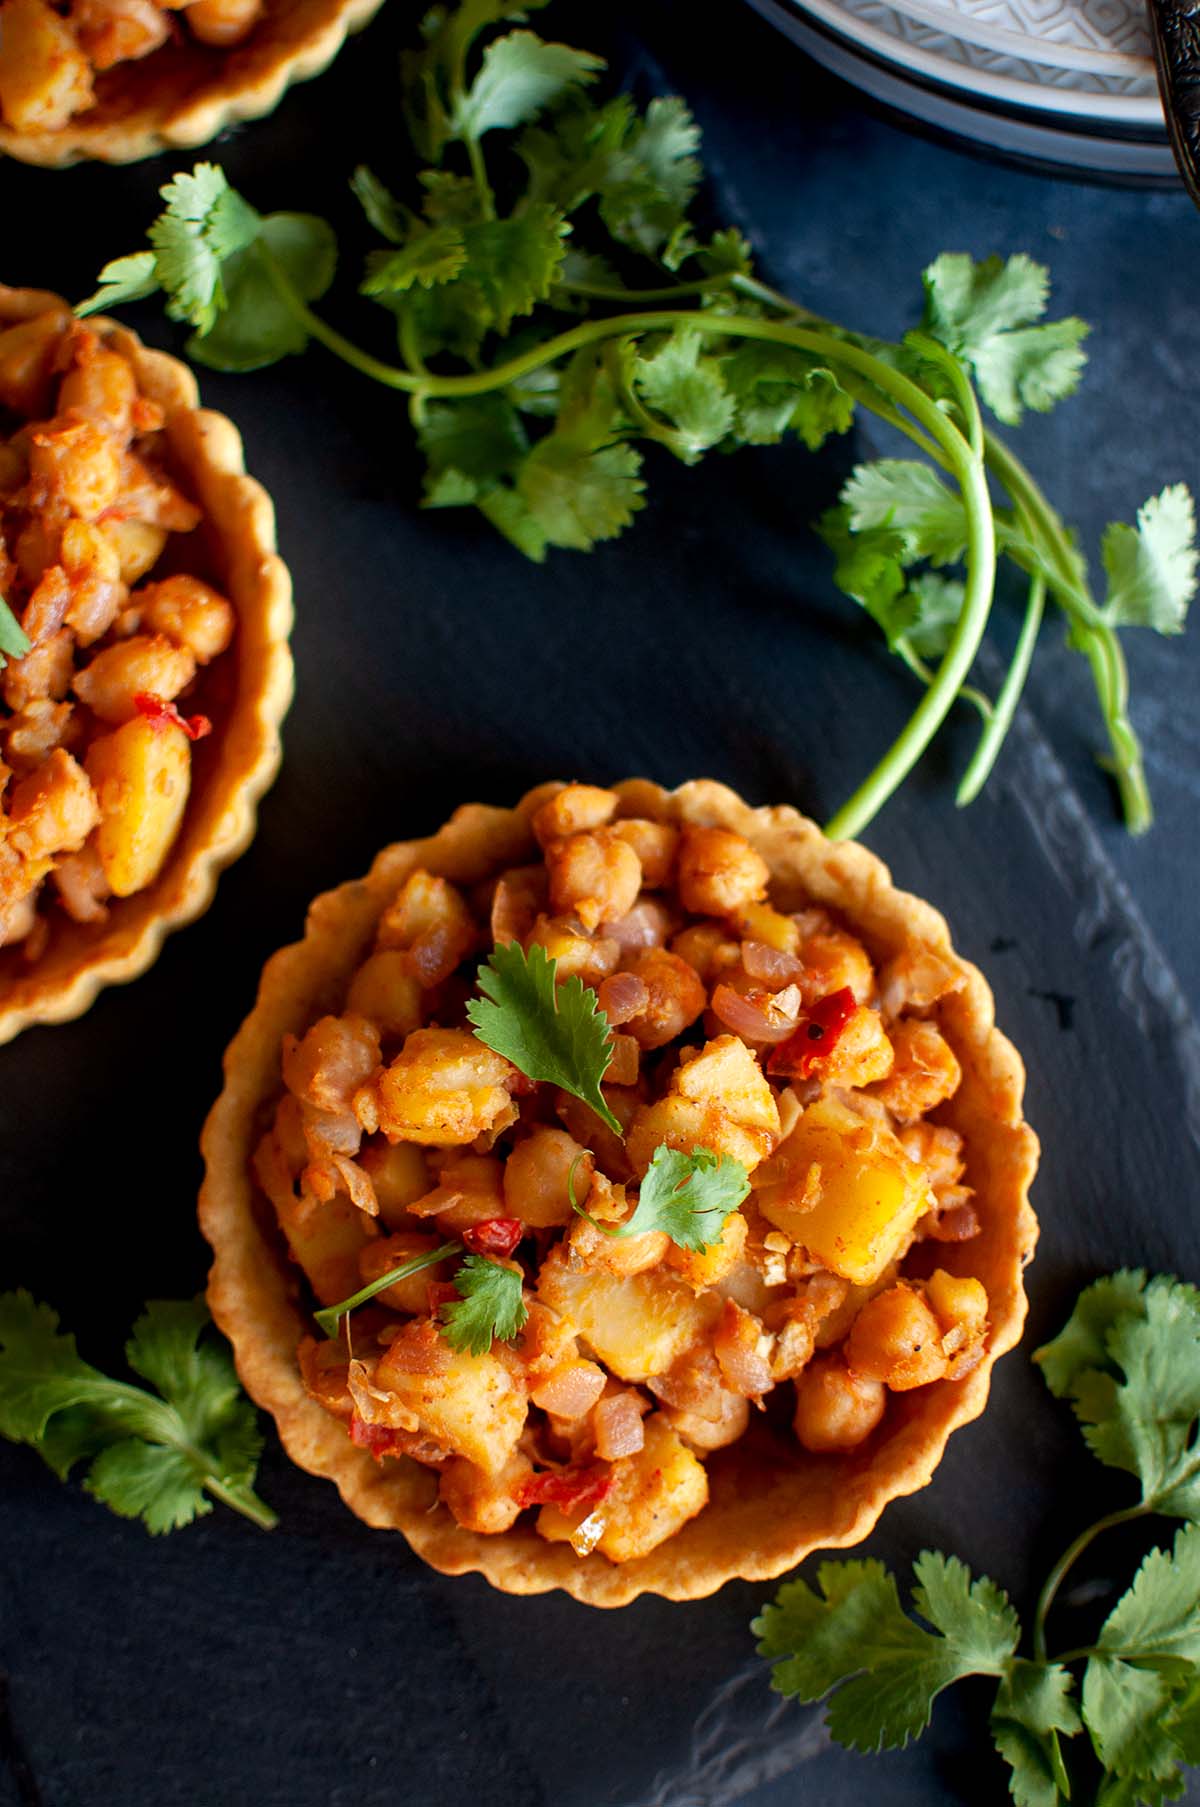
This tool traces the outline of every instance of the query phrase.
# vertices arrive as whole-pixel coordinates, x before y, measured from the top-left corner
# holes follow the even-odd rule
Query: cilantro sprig
[[[0,596],[0,671],[4,670],[9,658],[20,658],[31,649],[31,643],[4,598]]]
[[[523,1301],[523,1277],[519,1270],[485,1256],[468,1255],[456,1274],[453,1283],[460,1296],[460,1300],[448,1302],[442,1306],[443,1333],[453,1348],[477,1355],[488,1353],[494,1340],[512,1341],[527,1321],[528,1313]]]
[[[58,1314],[23,1290],[0,1295],[0,1435],[35,1447],[61,1480],[81,1461],[89,1464],[85,1488],[120,1516],[141,1519],[152,1534],[179,1528],[210,1512],[215,1499],[267,1530],[275,1526],[277,1517],[252,1490],[262,1442],[253,1405],[242,1394],[229,1350],[206,1333],[211,1327],[203,1301],[152,1301],[135,1324],[124,1353],[130,1368],[150,1384],[150,1388],[111,1379],[78,1356],[74,1337],[59,1330]]]
[[[1102,1462],[1137,1477],[1141,1498],[1083,1530],[1054,1567],[1036,1604],[1030,1655],[1020,1654],[1021,1624],[1008,1596],[986,1577],[975,1580],[960,1560],[926,1550],[916,1561],[910,1613],[902,1607],[895,1580],[878,1560],[826,1561],[816,1570],[816,1588],[799,1579],[788,1581],[752,1625],[779,1692],[810,1702],[828,1697],[826,1721],[835,1740],[864,1752],[905,1745],[927,1728],[936,1696],[964,1676],[988,1676],[997,1682],[990,1718],[993,1743],[1009,1768],[1009,1788],[1019,1807],[1059,1807],[1067,1801],[1095,1800],[1099,1807],[1156,1807],[1184,1790],[1179,1766],[1200,1761],[1200,1290],[1171,1278],[1123,1270],[1085,1289],[1061,1334],[1034,1355],[1053,1393],[1072,1402],[1090,1448]],[[1107,1530],[1154,1514],[1186,1520],[1170,1547],[1151,1550],[1089,1644],[1050,1656],[1046,1623],[1064,1580],[1093,1540]],[[1086,1732],[1091,1751],[1087,1760],[1071,1742]]]
[[[745,1166],[734,1157],[717,1153],[704,1146],[695,1146],[689,1154],[662,1143],[655,1151],[640,1186],[635,1210],[624,1224],[616,1225],[598,1221],[576,1198],[574,1178],[579,1159],[573,1164],[568,1177],[568,1195],[574,1211],[610,1238],[623,1238],[662,1230],[681,1248],[698,1253],[719,1241],[728,1218],[747,1198],[751,1186]]]
[[[422,46],[403,58],[401,99],[419,166],[397,195],[372,170],[358,168],[350,184],[381,246],[369,254],[361,292],[388,313],[401,361],[391,363],[345,338],[312,310],[333,277],[337,243],[328,224],[308,214],[259,215],[210,163],[167,184],[148,249],[110,262],[84,312],[163,291],[169,315],[191,323],[190,355],[222,370],[247,370],[318,343],[363,374],[403,394],[426,462],[425,505],[476,508],[519,550],[538,561],[553,547],[586,551],[628,529],[645,503],[644,446],[658,446],[689,465],[711,452],[795,437],[814,450],[865,409],[906,435],[921,456],[859,466],[820,528],[836,553],[836,583],[871,615],[924,692],[902,734],[827,826],[834,836],[858,835],[910,771],[959,699],[978,711],[981,734],[956,795],[967,804],[989,776],[1019,703],[1048,605],[1058,608],[1092,673],[1126,824],[1137,833],[1153,820],[1140,746],[1131,724],[1120,628],[1180,632],[1196,583],[1194,506],[1183,484],[1172,485],[1103,535],[1104,599],[1094,596],[1077,542],[1019,459],[984,419],[983,407],[1007,427],[1074,394],[1085,366],[1083,321],[1046,319],[1049,273],[1028,257],[940,256],[924,273],[925,306],[919,328],[894,345],[825,321],[757,278],[744,239],[728,228],[705,237],[690,216],[701,181],[698,129],[682,99],[660,96],[641,113],[626,95],[594,97],[601,59],[527,29],[544,0],[464,0],[427,15]],[[969,678],[993,610],[998,557],[1027,574],[1026,605],[999,691],[987,697]]]
[[[525,952],[518,942],[497,945],[478,971],[478,986],[484,997],[470,1000],[466,1013],[478,1039],[518,1067],[531,1080],[550,1083],[580,1099],[618,1136],[623,1130],[605,1100],[600,1085],[613,1057],[609,1025],[595,991],[583,985],[579,975],[571,975],[561,985],[556,982],[556,961],[536,942]]]

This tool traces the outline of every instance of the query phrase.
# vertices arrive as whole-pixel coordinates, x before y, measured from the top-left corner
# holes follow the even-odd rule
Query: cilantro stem
[[[451,1241],[415,1257],[379,1276],[354,1294],[336,1304],[314,1312],[314,1320],[330,1339],[336,1340],[340,1333],[340,1326],[343,1318],[395,1282],[415,1274],[452,1256],[463,1253],[463,1245],[456,1241]]]
[[[1151,1508],[1143,1502],[1131,1507],[1114,1512],[1102,1518],[1079,1534],[1052,1569],[1039,1596],[1035,1613],[1033,1640],[1036,1661],[1047,1662],[1046,1619],[1067,1574],[1081,1555],[1101,1533],[1147,1515]]]
[[[987,718],[975,751],[964,773],[956,794],[956,804],[961,808],[973,801],[985,784],[1011,725],[1030,667],[1044,612],[1046,585],[1044,575],[1036,573],[1030,583],[1025,615],[1009,670]]]
[[[206,1490],[218,1501],[249,1520],[261,1529],[272,1530],[278,1525],[278,1515],[273,1511],[247,1486],[230,1485],[205,1472],[203,1483]],[[203,1462],[203,1453],[197,1452]]]
[[[479,196],[481,212],[486,220],[495,219],[495,209],[494,198],[486,172],[486,164],[480,143],[475,137],[469,135],[464,140],[466,147],[472,175]]]
[[[658,288],[632,289],[608,285],[566,280],[555,286],[563,292],[590,299],[620,303],[625,305],[673,301],[681,297],[719,292],[731,288],[735,273],[725,272],[710,277]]]
[[[1143,834],[1153,823],[1153,809],[1145,776],[1141,744],[1128,716],[1128,670],[1119,638],[1084,587],[1078,558],[1062,525],[1029,472],[1013,452],[991,432],[985,433],[985,453],[988,465],[1003,484],[1033,530],[1035,550],[1044,558],[1049,587],[1071,622],[1071,641],[1089,662],[1108,734],[1112,757],[1108,763],[1118,788],[1125,823],[1132,834]]]
[[[424,376],[383,362],[363,351],[315,314],[295,289],[283,268],[261,238],[253,247],[279,297],[310,335],[335,355],[364,375],[388,387],[408,391],[419,391],[427,380]]]

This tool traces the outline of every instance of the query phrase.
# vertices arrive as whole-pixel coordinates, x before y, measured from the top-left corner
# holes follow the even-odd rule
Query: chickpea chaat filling
[[[923,948],[899,953],[877,971],[864,944],[822,907],[776,908],[767,865],[747,839],[725,829],[676,825],[634,813],[647,799],[576,784],[535,794],[531,821],[543,858],[466,892],[426,870],[412,871],[380,919],[375,945],[351,978],[341,1015],[325,1015],[282,1047],[283,1098],[255,1156],[256,1173],[321,1310],[298,1352],[305,1388],[379,1461],[405,1456],[438,1471],[440,1500],[470,1532],[502,1533],[529,1509],[542,1536],[622,1563],[653,1550],[707,1504],[707,1457],[738,1439],[761,1410],[815,1455],[855,1449],[881,1425],[890,1394],[966,1376],[982,1359],[989,1328],[986,1288],[939,1265],[936,1246],[968,1241],[979,1229],[958,1132],[929,1118],[958,1089],[961,1067],[934,1019],[936,1002],[963,982],[955,963]]]
[[[0,0],[0,117],[13,131],[35,134],[62,130],[73,118],[96,105],[95,77],[117,66],[145,58],[158,49],[189,36],[200,44],[225,50],[243,42],[264,13],[264,0],[68,0],[62,5],[45,0]]]
[[[164,472],[160,449],[163,409],[142,393],[129,360],[63,309],[47,312],[0,331],[0,642],[9,656],[0,677],[0,947],[20,946],[25,959],[37,959],[50,933],[55,907],[82,924],[103,922],[110,898],[127,898],[156,878],[178,834],[191,786],[191,742],[209,731],[208,718],[179,709],[203,668],[227,649],[236,626],[231,603],[199,577],[173,572],[156,580],[152,574],[172,536],[192,534],[202,513]]]

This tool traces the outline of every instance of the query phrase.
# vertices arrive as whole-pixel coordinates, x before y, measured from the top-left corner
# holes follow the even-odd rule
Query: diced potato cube
[[[704,1508],[708,1499],[707,1475],[703,1464],[659,1414],[645,1420],[645,1440],[642,1450],[613,1464],[613,1485],[597,1509],[605,1523],[597,1548],[614,1563],[621,1563],[646,1554],[672,1535]]]
[[[507,1082],[515,1078],[515,1068],[465,1030],[421,1029],[409,1035],[402,1050],[374,1083],[358,1093],[354,1107],[364,1128],[371,1134],[377,1126],[392,1140],[444,1146],[465,1145],[514,1117]]]
[[[100,806],[101,820],[96,833],[96,847],[107,880],[115,896],[127,897],[147,886],[159,872],[177,835],[186,805],[190,786],[190,744],[184,731],[174,723],[153,721],[140,714],[111,733],[92,742],[84,762]]]
[[[567,1318],[597,1358],[619,1378],[637,1382],[665,1372],[679,1357],[713,1328],[722,1302],[714,1295],[696,1295],[686,1284],[660,1267],[625,1277],[572,1266],[564,1247],[553,1251],[542,1266],[538,1287],[539,1298]]]
[[[16,132],[45,132],[64,128],[73,114],[87,108],[93,100],[91,70],[66,20],[42,0],[5,0],[0,10],[0,108],[7,124]]]
[[[527,1416],[527,1395],[514,1377],[514,1366],[493,1352],[477,1355],[453,1349],[429,1319],[406,1324],[381,1358],[375,1381],[417,1417],[421,1430],[435,1442],[491,1474],[499,1474],[514,1453]]]
[[[735,1035],[723,1035],[708,1043],[695,1057],[675,1070],[668,1096],[636,1112],[627,1137],[628,1156],[638,1174],[644,1174],[661,1142],[689,1154],[698,1144],[740,1160],[750,1173],[771,1152],[780,1135],[779,1113],[773,1093],[749,1048]]]
[[[880,1123],[867,1121],[833,1098],[822,1098],[808,1108],[773,1160],[756,1175],[755,1200],[763,1215],[829,1270],[858,1285],[876,1281],[906,1243],[917,1221],[934,1202],[924,1171],[908,1158],[894,1134]]]
[[[668,1264],[679,1272],[691,1287],[697,1291],[715,1286],[730,1275],[743,1259],[748,1233],[747,1221],[740,1211],[733,1211],[726,1220],[720,1237],[701,1251],[687,1250],[674,1243],[668,1250],[666,1257]]]

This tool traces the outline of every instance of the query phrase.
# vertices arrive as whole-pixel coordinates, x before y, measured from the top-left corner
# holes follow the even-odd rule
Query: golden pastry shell
[[[382,0],[267,0],[266,13],[244,45],[217,51],[186,38],[139,60],[120,65],[101,76],[99,102],[54,132],[19,132],[0,123],[0,152],[40,167],[63,167],[85,158],[118,165],[170,150],[186,150],[209,142],[226,127],[271,113],[290,84],[320,74],[336,56],[348,34],[365,26],[377,11]]]
[[[218,874],[244,851],[253,837],[258,802],[278,772],[281,755],[279,730],[293,693],[293,666],[288,640],[293,618],[291,576],[277,553],[273,503],[263,488],[245,473],[242,442],[236,428],[221,414],[200,408],[195,377],[179,360],[144,346],[135,334],[111,320],[98,318],[89,323],[133,365],[140,392],[163,407],[166,463],[205,513],[197,533],[206,535],[206,549],[238,617],[234,642],[220,662],[234,677],[228,707],[194,762],[192,789],[178,839],[156,881],[130,898],[111,901],[105,923],[77,924],[56,908],[50,941],[42,956],[23,970],[10,953],[0,985],[0,1044],[32,1024],[65,1022],[85,1012],[102,986],[131,980],[152,965],[168,932],[198,917],[212,901]],[[0,287],[0,328],[66,304],[52,293]]]
[[[273,1415],[288,1455],[302,1468],[334,1481],[349,1508],[370,1525],[400,1530],[421,1559],[446,1575],[477,1571],[502,1592],[525,1595],[559,1589],[595,1606],[618,1607],[647,1592],[678,1601],[708,1595],[733,1577],[764,1582],[790,1571],[813,1550],[856,1545],[870,1532],[886,1503],[929,1482],[952,1432],[983,1412],[995,1359],[1019,1340],[1027,1308],[1022,1274],[1038,1235],[1027,1193],[1037,1164],[1038,1142],[1022,1116],[1024,1069],[1016,1051],[994,1025],[993,997],[981,973],[954,955],[945,921],[930,905],[895,888],[883,863],[858,844],[832,843],[794,808],[752,808],[724,786],[701,779],[670,793],[641,781],[619,786],[637,814],[736,830],[759,848],[773,874],[773,896],[835,907],[879,961],[916,942],[952,959],[963,985],[936,1006],[936,1017],[964,1067],[961,1088],[939,1116],[963,1132],[982,1228],[977,1239],[938,1249],[942,1266],[981,1278],[989,1294],[992,1329],[985,1361],[967,1377],[892,1396],[883,1426],[860,1451],[818,1458],[779,1441],[761,1426],[707,1460],[711,1498],[704,1511],[651,1553],[618,1567],[596,1552],[580,1560],[567,1545],[547,1543],[525,1519],[504,1534],[485,1536],[463,1530],[437,1501],[437,1474],[406,1459],[381,1464],[349,1441],[344,1424],[306,1396],[296,1362],[296,1344],[311,1325],[296,1267],[287,1260],[269,1205],[256,1194],[249,1158],[280,1093],[280,1043],[285,1031],[300,1034],[320,1013],[341,1010],[348,979],[370,948],[378,918],[409,871],[420,865],[460,883],[473,884],[530,855],[529,815],[545,786],[512,811],[467,804],[433,838],[386,847],[365,878],[317,897],[309,910],[304,940],[278,951],[265,966],[256,1005],[224,1056],[225,1084],[202,1133],[206,1172],[200,1200],[200,1224],[215,1253],[207,1293],[214,1318],[231,1342],[241,1378],[252,1397]]]

